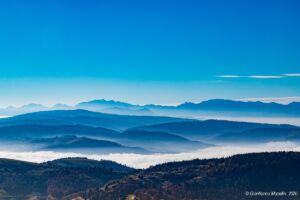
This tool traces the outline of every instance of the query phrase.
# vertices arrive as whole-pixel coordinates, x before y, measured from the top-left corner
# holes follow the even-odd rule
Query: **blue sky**
[[[143,104],[150,103],[172,104],[187,101],[199,101],[211,98],[234,98],[291,97],[300,96],[300,22],[300,2],[296,0],[213,0],[181,1],[171,0],[131,1],[113,0],[109,1],[93,0],[2,0],[0,4],[0,88],[1,94],[0,105],[19,105],[31,102],[47,104],[62,103],[74,103],[85,100],[100,98],[113,99]]]

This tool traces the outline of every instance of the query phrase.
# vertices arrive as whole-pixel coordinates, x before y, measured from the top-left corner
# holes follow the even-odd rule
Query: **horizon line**
[[[46,108],[52,108],[59,105],[65,106],[74,107],[78,106],[78,104],[87,102],[98,101],[103,101],[110,102],[108,101],[119,103],[126,103],[135,106],[148,106],[152,105],[157,106],[168,106],[173,107],[181,105],[185,103],[192,103],[197,104],[213,100],[227,100],[231,101],[250,102],[273,103],[275,103],[283,105],[287,105],[294,102],[300,102],[300,96],[290,96],[288,97],[259,97],[239,98],[215,98],[207,99],[200,101],[186,101],[174,104],[155,104],[157,103],[140,104],[132,103],[125,101],[110,99],[108,99],[102,98],[83,101],[74,104],[62,103],[58,103],[46,105],[41,103],[33,103],[35,102],[20,104],[22,105],[13,105],[1,106],[0,109],[17,109],[28,106],[32,105],[36,106],[40,106]]]

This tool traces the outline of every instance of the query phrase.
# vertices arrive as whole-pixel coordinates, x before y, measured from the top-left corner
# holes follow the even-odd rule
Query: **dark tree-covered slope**
[[[84,194],[79,194],[71,196],[66,199],[73,199],[77,196],[85,197],[90,200],[98,200],[125,199],[125,197],[130,197],[139,200],[151,200],[155,199],[174,200],[232,200],[255,199],[300,199],[300,196],[286,196],[276,197],[268,196],[267,198],[255,197],[251,197],[244,195],[248,191],[264,192],[279,191],[277,192],[299,191],[300,187],[300,153],[290,152],[280,152],[276,153],[255,153],[242,155],[238,155],[222,159],[197,160],[169,163],[159,165],[126,177],[119,180],[110,182],[102,189],[90,189]]]
[[[42,200],[48,198],[58,200],[67,195],[93,187],[101,187],[110,180],[122,178],[125,175],[134,171],[133,169],[127,167],[113,162],[103,161],[94,161],[86,159],[72,158],[67,159],[62,159],[50,162],[39,164],[6,159],[0,159],[0,199],[7,199],[26,200],[32,198]]]

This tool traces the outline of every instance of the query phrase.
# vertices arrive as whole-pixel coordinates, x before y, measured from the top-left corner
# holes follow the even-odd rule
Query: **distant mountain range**
[[[140,107],[139,105],[135,105],[123,102],[110,100],[99,99],[101,100],[96,100],[85,102],[80,103],[75,106],[76,107],[84,109],[97,109],[99,110],[104,109],[117,107],[122,108],[131,108]]]
[[[111,161],[97,161],[84,158],[65,158],[39,164],[14,160],[4,159],[0,159],[0,199],[15,199],[22,200],[35,199],[40,200],[44,199],[59,200],[78,200],[87,199],[92,200],[131,199],[166,199],[171,200],[184,199],[203,200],[201,199],[218,200],[234,200],[249,199],[245,194],[248,192],[278,192],[276,198],[260,198],[263,199],[281,199],[285,200],[296,199],[300,199],[298,197],[292,198],[280,192],[291,191],[297,191],[300,187],[300,174],[299,170],[300,164],[300,153],[296,152],[274,152],[272,153],[254,153],[241,155],[237,155],[227,158],[173,162],[158,165],[142,170],[136,170]]]
[[[51,110],[65,110],[82,109],[113,114],[132,115],[166,115],[171,116],[176,114],[176,116],[188,113],[201,113],[235,115],[240,115],[285,116],[289,116],[300,117],[300,102],[293,102],[286,105],[275,103],[268,103],[248,101],[240,101],[220,99],[214,99],[197,103],[187,102],[176,106],[150,105],[138,105],[117,101],[100,99],[91,101],[83,102],[73,106],[62,104],[57,104],[51,107],[47,107],[39,104],[30,104],[20,107],[9,107],[0,109],[0,116],[10,116],[18,114],[22,114],[31,112]]]

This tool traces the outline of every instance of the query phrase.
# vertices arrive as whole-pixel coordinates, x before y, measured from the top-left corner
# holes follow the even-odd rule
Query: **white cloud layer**
[[[243,76],[233,75],[220,75],[216,77],[223,78],[239,78]]]
[[[222,78],[242,78],[259,79],[278,79],[292,77],[300,77],[300,73],[292,73],[288,74],[274,75],[253,75],[243,76],[231,74],[232,75],[219,75],[215,77]]]
[[[258,75],[253,75],[251,76],[247,76],[247,78],[258,79],[273,79],[284,78],[284,76],[272,76]]]
[[[300,77],[300,73],[294,73],[290,74],[283,74],[283,76],[292,77]]]
[[[270,142],[272,143],[261,144],[263,145],[241,146],[222,146],[212,147],[191,152],[171,154],[157,154],[145,155],[129,153],[116,153],[104,155],[71,153],[62,153],[49,151],[29,152],[24,152],[0,151],[0,157],[27,161],[34,162],[38,162],[38,163],[65,157],[86,157],[91,159],[102,160],[102,159],[115,161],[122,164],[136,168],[146,168],[152,165],[168,162],[175,161],[189,160],[199,158],[199,159],[227,157],[232,155],[239,154],[254,152],[289,151],[296,151],[300,152],[300,146],[294,143],[290,142]]]

